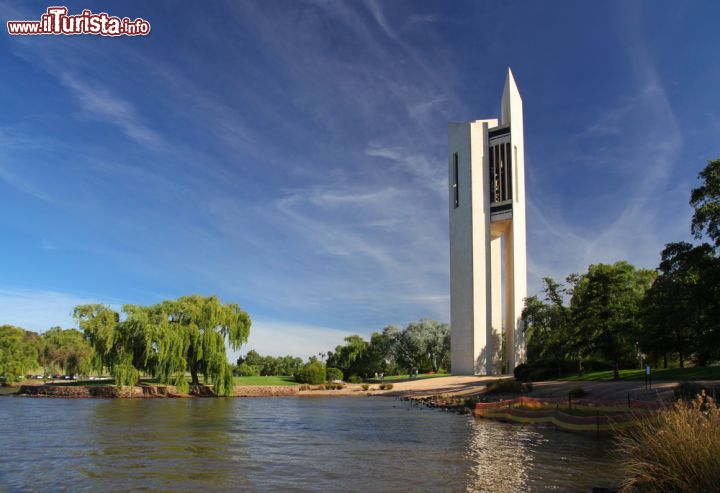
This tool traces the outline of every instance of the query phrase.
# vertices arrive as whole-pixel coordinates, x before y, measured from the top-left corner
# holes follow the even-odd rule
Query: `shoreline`
[[[0,393],[0,396],[10,396],[40,398],[98,398],[115,399],[119,398],[130,399],[159,398],[219,398],[212,391],[212,387],[207,385],[191,386],[188,394],[179,393],[174,386],[166,385],[142,385],[131,387],[119,387],[112,385],[47,385],[21,385],[17,387],[17,391]],[[300,389],[307,386],[298,384],[285,386],[235,386],[232,395],[228,398],[259,397],[349,397],[387,396],[393,391],[373,389],[365,391],[359,384],[349,384],[338,390],[329,390],[321,386],[312,386],[311,390]]]
[[[312,385],[308,391],[307,385],[251,385],[235,386],[232,397],[273,397],[277,396],[318,397],[365,397],[380,396],[393,397],[437,407],[459,407],[457,403],[467,398],[479,398],[484,401],[506,399],[513,394],[487,394],[486,384],[506,377],[449,376],[443,377],[393,382],[393,389],[379,390],[379,384],[370,384],[369,390],[363,390],[362,384],[346,384],[342,389],[330,390],[321,385]],[[167,385],[145,384],[133,387],[117,387],[113,385],[18,385],[16,393],[0,393],[0,395],[58,398],[179,398],[216,397],[209,385],[191,386],[189,394],[180,394],[174,386]],[[631,397],[636,400],[665,400],[673,398],[675,389],[680,381],[665,381],[654,384],[652,389],[645,389],[643,381],[616,381],[598,381],[584,382],[548,381],[532,383],[532,392],[524,394],[534,397],[566,397],[569,391],[582,387],[592,398],[620,400]]]

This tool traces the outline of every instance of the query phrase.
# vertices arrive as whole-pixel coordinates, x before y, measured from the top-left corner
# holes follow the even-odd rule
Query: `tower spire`
[[[501,125],[506,125],[511,123],[511,108],[515,103],[519,103],[520,107],[522,106],[522,99],[520,95],[518,87],[510,67],[508,67],[504,89],[501,102]]]

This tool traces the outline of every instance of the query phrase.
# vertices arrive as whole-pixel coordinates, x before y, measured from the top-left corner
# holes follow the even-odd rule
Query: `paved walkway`
[[[533,391],[529,394],[535,397],[565,397],[570,390],[581,387],[588,392],[588,397],[600,399],[626,399],[629,392],[632,399],[650,400],[672,397],[672,392],[678,381],[662,381],[653,383],[652,389],[644,389],[644,381],[622,380],[620,381],[591,381],[583,382],[555,381],[533,382]],[[395,383],[392,391],[386,394],[407,397],[424,397],[433,395],[444,394],[455,396],[468,396],[482,393],[487,383],[499,377],[454,376],[413,380]]]

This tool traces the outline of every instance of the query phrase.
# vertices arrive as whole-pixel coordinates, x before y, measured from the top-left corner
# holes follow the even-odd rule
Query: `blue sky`
[[[706,161],[720,156],[720,4],[713,1],[520,2],[278,1],[249,2],[102,2],[102,9],[113,15],[146,18],[153,27],[149,37],[52,36],[0,38],[0,321],[42,331],[54,325],[70,326],[73,305],[88,302],[148,304],[189,293],[215,294],[248,310],[254,321],[250,345],[264,353],[310,355],[333,347],[352,332],[367,335],[390,323],[403,324],[424,316],[449,321],[449,275],[446,173],[447,123],[497,116],[507,67],[511,65],[524,100],[525,117],[529,290],[536,292],[544,275],[561,279],[594,263],[626,259],[642,267],[656,267],[664,243],[689,239],[689,192]],[[29,2],[0,3],[1,20],[38,19],[49,4]],[[71,2],[70,14],[99,5]]]

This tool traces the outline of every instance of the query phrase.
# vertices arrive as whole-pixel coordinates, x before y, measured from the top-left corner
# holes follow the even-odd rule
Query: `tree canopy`
[[[706,306],[712,302],[713,288],[707,285],[705,273],[712,270],[715,260],[710,245],[705,244],[694,246],[685,242],[667,244],[662,253],[662,259],[658,268],[659,276],[648,291],[642,303],[642,311],[644,326],[640,339],[641,347],[648,353],[658,356],[673,352],[678,352],[680,366],[683,367],[686,359],[693,350],[705,353],[705,348],[696,342],[707,342],[698,337],[706,324]],[[701,358],[706,361],[707,357]]]
[[[563,374],[563,363],[576,348],[576,344],[571,321],[571,312],[564,302],[565,288],[551,278],[547,277],[543,279],[544,286],[544,302],[536,296],[532,296],[526,299],[525,307],[522,313],[523,326],[527,337],[527,351],[528,359],[532,361],[548,360],[555,364],[558,376]]]
[[[82,333],[75,329],[64,330],[59,327],[54,327],[41,334],[41,342],[42,340],[39,362],[44,368],[53,369],[57,368],[66,374],[87,374],[92,369],[94,353],[92,348],[85,339]]]
[[[192,384],[198,385],[200,373],[214,386],[214,391],[219,395],[231,395],[233,383],[232,369],[227,361],[226,343],[235,351],[248,339],[251,322],[250,317],[235,304],[222,304],[216,296],[203,297],[194,295],[167,301],[150,306],[124,305],[125,319],[108,307],[101,305],[82,305],[75,308],[75,318],[98,355],[95,363],[107,366],[115,378],[118,385],[135,385],[141,372],[149,373],[163,383],[173,384],[181,388],[187,388],[185,373],[190,372]]]
[[[700,186],[692,190],[691,194],[690,203],[694,210],[694,214],[692,218],[691,229],[694,236],[699,239],[705,234],[713,241],[716,247],[720,245],[720,158],[709,162],[707,166],[700,172],[699,177],[702,182]]]
[[[243,376],[259,375],[266,376],[288,376],[293,375],[303,366],[303,360],[298,357],[294,357],[289,355],[277,357],[269,356],[261,356],[256,350],[251,350],[244,356],[240,356],[237,361],[238,368],[237,373]]]
[[[40,345],[40,341],[37,334],[11,325],[2,325],[0,328],[0,375],[10,382],[18,380],[24,376],[28,370],[35,369],[38,365],[38,358]]]
[[[612,264],[596,264],[590,266],[587,273],[581,276],[573,291],[571,302],[574,323],[579,332],[578,339],[587,352],[595,351],[612,362],[615,378],[619,378],[619,362],[626,358],[632,359],[637,351],[638,333],[641,326],[639,312],[642,299],[656,275],[652,270],[638,269],[623,260]]]
[[[385,327],[382,332],[374,332],[368,342],[357,334],[345,338],[345,344],[337,346],[334,351],[328,351],[327,366],[341,369],[346,377],[355,376],[367,377],[375,373],[394,373],[401,370],[417,369],[423,371],[437,371],[450,368],[450,331],[448,325],[424,318],[419,321],[410,323],[405,329],[392,325]]]

